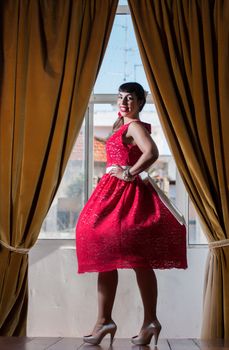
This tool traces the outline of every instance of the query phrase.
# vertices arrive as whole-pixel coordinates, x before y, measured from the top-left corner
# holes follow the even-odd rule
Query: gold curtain
[[[28,256],[23,249],[29,249],[35,244],[42,224],[59,184],[76,137],[82,123],[92,89],[107,45],[117,6],[117,0],[66,0],[62,1],[32,0],[7,0],[0,3],[0,94],[1,98],[0,111],[0,191],[1,195],[0,208],[0,238],[2,242],[0,246],[0,336],[20,336],[26,334],[26,324],[28,293],[27,273],[28,269]]]
[[[229,21],[229,0],[140,0],[129,0],[130,10],[143,63],[152,94],[160,117],[163,128],[185,186],[202,222],[208,241],[213,242],[228,239],[224,244],[228,244],[229,234],[229,194],[228,190],[229,176],[229,120],[228,116],[229,106],[229,71],[228,66],[229,50],[228,43]],[[204,289],[204,305],[201,338],[229,338],[229,245],[223,247],[211,248],[208,255]]]

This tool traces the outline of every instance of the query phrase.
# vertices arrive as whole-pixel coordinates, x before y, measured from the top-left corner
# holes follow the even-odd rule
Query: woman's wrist
[[[135,176],[131,174],[131,167],[128,168],[128,174],[131,176]]]
[[[130,173],[130,167],[127,167],[123,172],[122,177],[124,181],[133,181],[135,178],[135,176]]]

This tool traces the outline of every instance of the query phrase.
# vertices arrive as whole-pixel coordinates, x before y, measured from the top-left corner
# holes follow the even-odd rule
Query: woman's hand
[[[112,165],[112,168],[109,172],[110,175],[116,177],[120,179],[123,179],[123,173],[124,169],[121,166],[117,165]]]

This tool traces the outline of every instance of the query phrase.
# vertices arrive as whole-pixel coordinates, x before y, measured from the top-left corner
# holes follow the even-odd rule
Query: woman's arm
[[[95,140],[100,142],[104,144],[106,143],[107,138],[105,138],[94,136],[94,138]]]
[[[150,135],[143,125],[139,123],[131,123],[128,128],[127,132],[126,137],[132,137],[134,141],[134,143],[138,146],[142,153],[141,157],[138,160],[129,170],[130,175],[136,175],[145,170],[157,160],[159,155],[158,149],[155,143],[150,136]]]

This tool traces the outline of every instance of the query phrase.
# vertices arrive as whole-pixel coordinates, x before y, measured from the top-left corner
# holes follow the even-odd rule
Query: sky
[[[130,15],[116,15],[107,48],[97,80],[94,87],[94,93],[116,93],[119,87],[123,82],[136,81],[141,84],[142,84],[145,90],[149,91],[149,88],[140,56],[134,32],[132,21]]]

